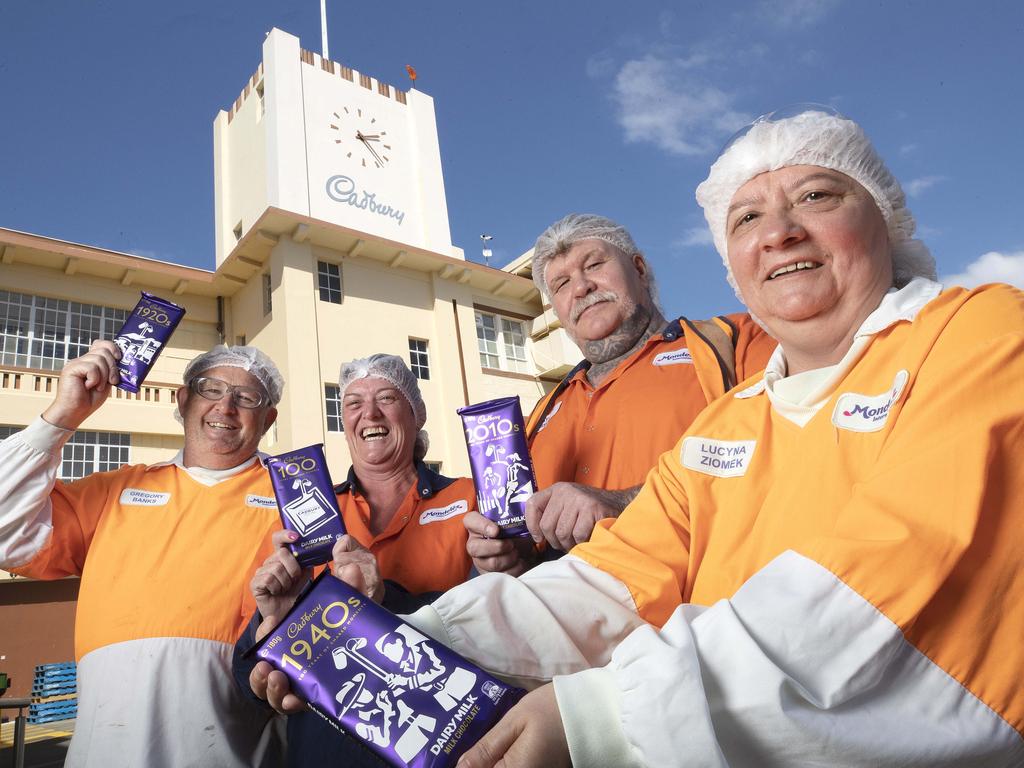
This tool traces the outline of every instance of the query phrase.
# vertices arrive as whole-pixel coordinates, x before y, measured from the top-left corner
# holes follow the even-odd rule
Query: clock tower
[[[269,210],[287,213],[446,256],[462,257],[461,250],[452,246],[432,98],[414,89],[406,92],[300,47],[298,38],[274,28],[263,43],[263,61],[229,111],[219,113],[214,125],[217,261],[218,267]]]

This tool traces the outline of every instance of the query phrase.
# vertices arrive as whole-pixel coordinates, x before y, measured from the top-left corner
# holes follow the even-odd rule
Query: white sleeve
[[[611,765],[604,756],[616,755],[615,766],[798,766],[926,767],[1014,766],[1024,764],[1024,741],[1014,728],[903,638],[899,628],[821,565],[794,552],[785,552],[748,580],[732,597],[707,608],[681,604],[660,632],[647,624],[638,628],[615,649],[611,663],[602,669],[555,679],[555,689],[575,766]]]
[[[23,430],[0,442],[0,553],[0,567],[7,569],[27,563],[40,551],[50,537],[52,529],[52,510],[50,495],[54,487],[61,458],[61,449],[74,432],[50,425],[40,417]]]
[[[518,578],[496,573],[485,574],[456,587],[405,620],[480,666],[521,687],[534,688],[558,675],[565,675],[608,663],[613,647],[644,621],[639,617],[627,587],[616,578],[569,554],[556,562],[544,563]]]

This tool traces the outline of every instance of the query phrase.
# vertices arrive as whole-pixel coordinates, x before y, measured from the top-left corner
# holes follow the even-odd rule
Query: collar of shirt
[[[417,473],[417,494],[419,498],[427,499],[432,497],[454,482],[454,478],[449,478],[434,472],[421,461],[417,461],[413,463]],[[335,494],[341,494],[355,492],[363,495],[353,466],[349,468],[346,480],[334,487]]]
[[[865,320],[855,335],[851,347],[840,361],[835,365],[787,377],[787,364],[782,346],[777,347],[768,362],[763,378],[752,386],[736,394],[736,398],[746,398],[765,392],[778,412],[801,426],[807,423],[831,396],[835,388],[859,359],[872,337],[898,322],[912,322],[923,307],[939,295],[943,287],[939,283],[920,277],[914,279],[901,289],[890,289],[882,299],[879,305]]]
[[[171,460],[150,465],[146,468],[147,472],[160,467],[175,466],[187,473],[192,479],[206,486],[213,486],[238,474],[252,466],[257,461],[261,462],[268,456],[259,452],[237,466],[221,470],[211,469],[197,466],[193,467],[186,467],[183,462],[183,450],[179,450]]]
[[[592,364],[586,359],[579,364],[569,374],[569,384],[578,383],[588,388],[595,389],[605,387],[613,381],[628,367],[647,351],[650,346],[663,341],[672,342],[682,337],[684,333],[680,319],[678,318],[667,323],[660,332],[654,334],[637,350],[613,369],[597,388],[593,387],[589,382],[586,375]]]

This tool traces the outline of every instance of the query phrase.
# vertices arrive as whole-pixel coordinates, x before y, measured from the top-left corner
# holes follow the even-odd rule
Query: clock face
[[[338,111],[333,112],[329,125],[335,143],[345,152],[347,157],[365,168],[385,168],[390,161],[392,150],[392,142],[384,125],[367,111],[361,108],[344,106]]]

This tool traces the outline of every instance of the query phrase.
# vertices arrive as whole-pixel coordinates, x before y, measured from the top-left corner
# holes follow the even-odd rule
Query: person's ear
[[[276,420],[278,413],[277,409],[273,407],[269,407],[265,416],[263,430],[261,434],[265,434],[269,430]]]

